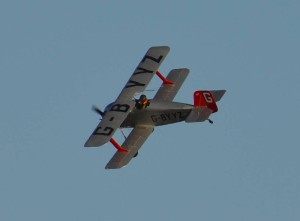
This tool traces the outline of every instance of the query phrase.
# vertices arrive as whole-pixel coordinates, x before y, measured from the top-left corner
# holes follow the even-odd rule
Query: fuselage
[[[147,108],[143,109],[138,109],[134,108],[129,114],[122,124],[121,123],[121,128],[131,128],[137,125],[145,125],[158,126],[175,123],[179,122],[184,121],[194,107],[195,106],[183,103],[175,102],[161,102],[153,100],[150,100],[150,104]]]

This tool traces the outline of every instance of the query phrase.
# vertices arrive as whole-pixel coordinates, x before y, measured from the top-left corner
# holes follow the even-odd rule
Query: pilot
[[[147,98],[146,95],[142,94],[139,99],[136,99],[136,102],[135,107],[138,109],[143,109],[147,108],[150,104],[150,102]]]

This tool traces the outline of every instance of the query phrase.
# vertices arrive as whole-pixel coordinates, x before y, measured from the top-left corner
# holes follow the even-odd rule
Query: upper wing
[[[151,47],[141,61],[137,67],[129,80],[121,92],[116,101],[117,103],[127,101],[132,99],[136,93],[138,93],[143,92],[151,80],[161,64],[167,55],[170,49],[169,47],[165,46],[161,46],[159,47]]]
[[[117,151],[110,161],[108,163],[105,168],[108,169],[117,169],[122,167],[128,164],[129,162],[134,156],[138,151],[139,149],[143,144],[152,132],[153,132],[154,128],[150,126],[136,126],[132,131],[122,145],[122,147],[123,147],[129,150],[129,152],[125,152]]]
[[[108,142],[115,132],[120,126],[130,112],[130,110],[134,107],[135,103],[134,101],[131,101],[126,103],[120,104],[114,103],[110,109],[109,111],[105,112],[105,114],[102,120],[98,125],[92,134],[86,142],[84,146],[87,147],[97,147],[102,145]]]
[[[175,84],[172,85],[168,84],[163,84],[157,92],[153,99],[155,100],[164,101],[172,101],[181,87],[184,81],[188,75],[189,73],[189,69],[183,68],[185,69],[175,69],[171,70],[171,71],[166,78],[170,81],[174,82]]]
[[[85,147],[95,147],[100,146],[108,142],[115,132],[126,118],[129,113],[130,113],[134,106],[132,99],[136,93],[144,91],[162,62],[168,53],[170,48],[166,46],[162,46],[160,47],[151,47],[141,61],[135,70],[131,77],[110,109],[110,110],[106,112],[102,120],[89,138],[85,144]]]

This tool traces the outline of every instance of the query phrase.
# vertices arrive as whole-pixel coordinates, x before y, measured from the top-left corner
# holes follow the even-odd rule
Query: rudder
[[[199,90],[194,92],[194,106],[197,107],[207,107],[212,110],[212,113],[214,113],[218,111],[218,108],[214,97],[210,91],[203,91]]]

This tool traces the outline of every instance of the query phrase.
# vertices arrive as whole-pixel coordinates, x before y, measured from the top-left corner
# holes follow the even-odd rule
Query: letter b
[[[116,104],[112,106],[110,110],[111,111],[123,112],[127,112],[129,110],[130,106],[127,104]]]

